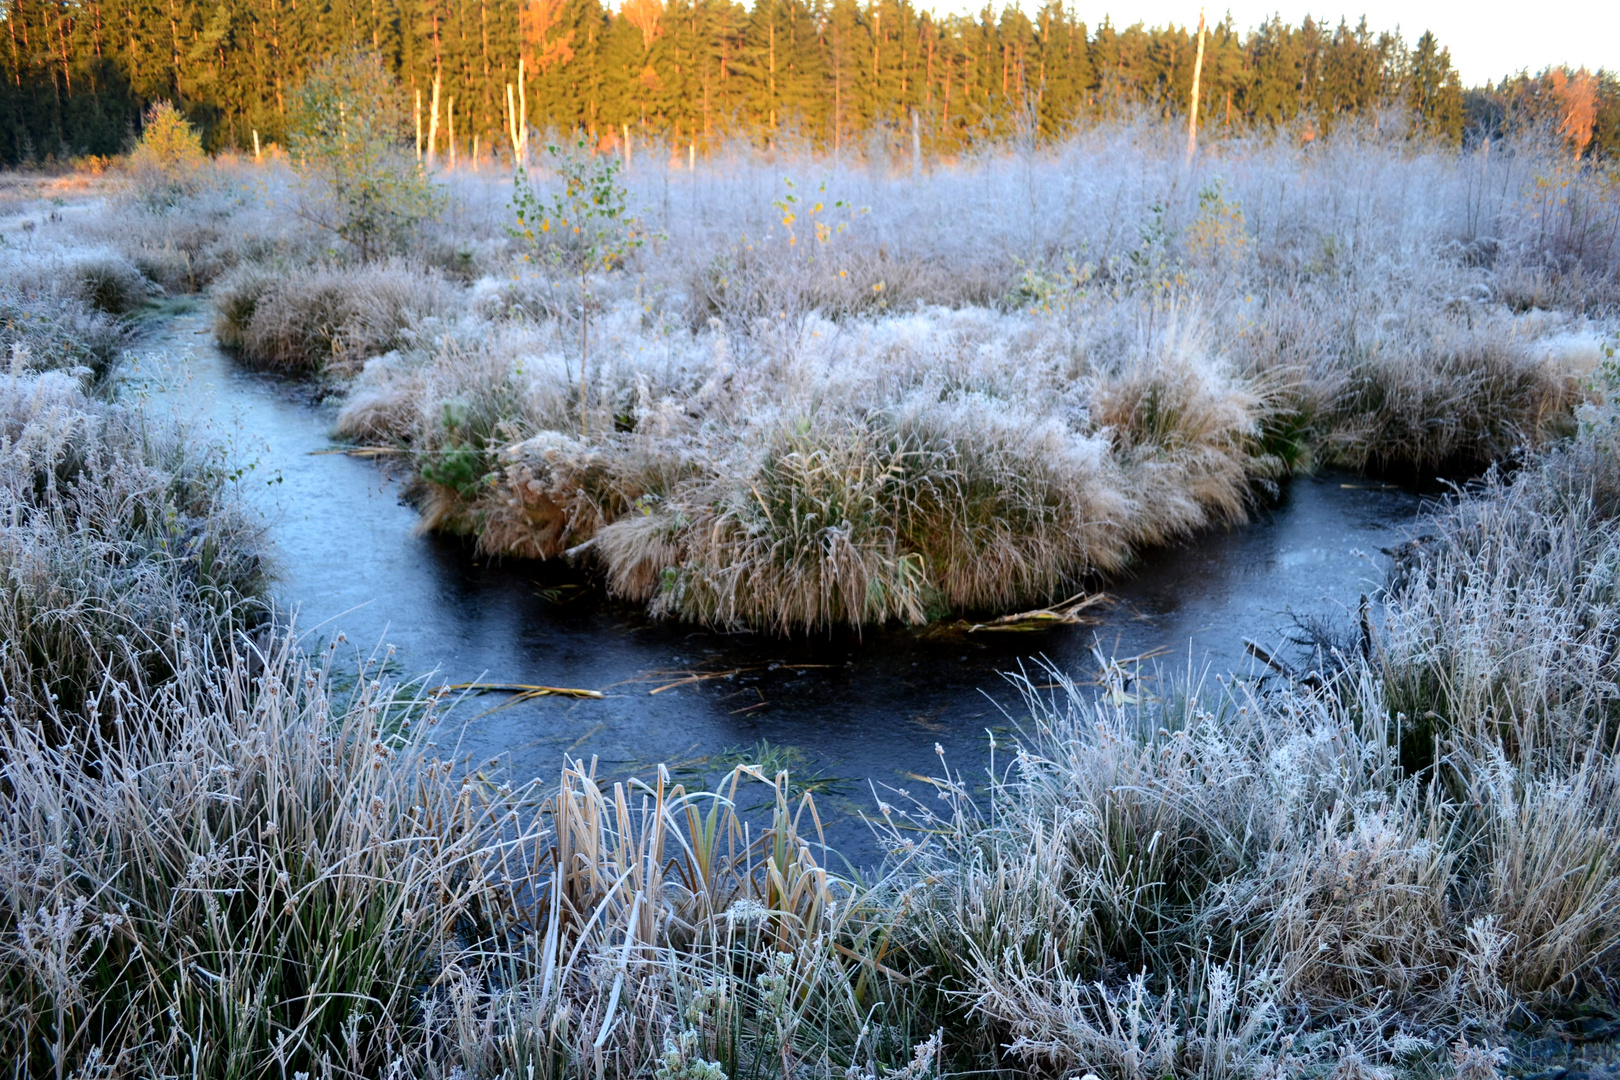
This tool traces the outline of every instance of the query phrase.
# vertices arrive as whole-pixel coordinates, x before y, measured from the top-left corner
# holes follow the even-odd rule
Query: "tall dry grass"
[[[295,373],[340,373],[357,369],[364,361],[433,335],[432,327],[446,307],[444,284],[434,275],[415,272],[397,265],[378,264],[351,271],[315,268],[292,273],[271,271],[251,264],[226,276],[213,287],[216,340],[254,364]]]
[[[7,574],[0,765],[0,1048],[19,1074],[870,1077],[970,1072],[1139,1078],[1312,1074],[1497,1076],[1514,1044],[1613,1005],[1620,913],[1610,602],[1619,375],[1600,363],[1570,440],[1438,508],[1349,650],[1301,658],[1309,677],[1175,689],[1104,661],[1094,687],[1044,670],[1026,679],[1018,734],[981,781],[949,772],[880,798],[876,819],[891,860],[868,880],[835,872],[810,800],[748,766],[699,791],[657,774],[615,782],[586,762],[565,761],[556,784],[522,784],[461,762],[432,681],[392,682],[378,656],[348,671],[333,646],[312,657],[286,626],[246,634],[264,567],[256,529],[232,503],[227,475],[176,432],[87,397],[78,377],[25,366],[0,383]],[[420,442],[424,484],[476,481],[441,504],[472,521],[497,511],[485,487],[536,483],[559,548],[592,541],[661,584],[712,556],[712,597],[736,571],[782,574],[824,614],[906,597],[881,565],[858,596],[813,565],[834,539],[852,556],[913,549],[951,590],[991,589],[1075,542],[1069,527],[1096,528],[1089,551],[1201,526],[1273,465],[1267,427],[1286,386],[1244,379],[1206,345],[1199,308],[1165,308],[1085,337],[1035,331],[1010,314],[934,312],[853,327],[825,320],[751,358],[723,331],[600,371],[602,436],[569,432],[575,401],[560,355],[529,357],[534,329],[510,326],[483,349],[452,336],[431,367],[397,355],[370,362],[371,424]],[[607,318],[608,340],[644,341],[640,316]]]
[[[507,787],[498,774],[454,766],[443,692],[385,681],[373,659],[344,680],[334,646],[311,658],[284,632],[258,641],[179,632],[162,643],[177,660],[166,680],[101,679],[70,738],[50,740],[14,710],[3,715],[5,815],[0,816],[0,979],[8,1005],[0,1040],[23,1071],[466,1076],[928,1076],[956,1070],[1130,1078],[1399,1069],[1425,1075],[1497,1076],[1505,1046],[1606,1002],[1620,941],[1616,759],[1585,712],[1539,707],[1515,724],[1493,702],[1449,703],[1438,757],[1414,759],[1403,707],[1442,706],[1407,677],[1414,665],[1455,666],[1458,653],[1401,646],[1462,620],[1509,625],[1530,616],[1470,594],[1443,611],[1428,598],[1475,558],[1455,545],[1429,544],[1422,565],[1397,578],[1365,651],[1313,658],[1319,678],[1150,693],[1141,673],[1104,662],[1095,689],[1053,671],[1031,673],[1016,743],[1000,747],[985,784],[949,772],[880,798],[877,819],[892,861],[866,882],[832,873],[811,800],[793,797],[788,779],[744,766],[707,791],[682,788],[662,775],[610,784],[585,762],[565,762],[559,785]],[[1517,592],[1558,573],[1589,579],[1608,560],[1600,540],[1575,559],[1541,540],[1547,515],[1600,525],[1615,508],[1590,483],[1577,455],[1598,450],[1609,419],[1591,410],[1580,442],[1512,481],[1550,501],[1513,500],[1499,483],[1439,511],[1432,527],[1464,536],[1494,508]],[[1528,689],[1592,676],[1568,665],[1583,639],[1543,609],[1541,634],[1567,646],[1529,656],[1507,676]],[[760,783],[769,797],[762,821],[739,811]]]
[[[688,792],[664,779],[646,785],[602,784],[584,763],[568,763],[552,793],[463,771],[437,746],[444,695],[417,684],[385,686],[369,663],[342,681],[333,646],[310,659],[293,636],[279,633],[257,646],[237,638],[225,654],[178,635],[176,677],[157,687],[105,682],[91,708],[104,720],[67,744],[51,745],[9,713],[0,732],[8,811],[0,821],[0,896],[1,1045],[25,1073],[68,1076],[90,1072],[225,1075],[631,1076],[708,1064],[729,1076],[829,1075],[859,1064],[870,1073],[912,1055],[904,1038],[866,1039],[871,1013],[896,1003],[894,976],[881,962],[887,918],[820,862],[811,804],[788,802],[787,780],[739,770],[713,791]],[[756,832],[737,810],[739,785],[765,783],[776,806]]]
[[[868,1014],[892,996],[881,942],[888,916],[863,904],[857,884],[829,871],[813,803],[790,797],[787,778],[741,768],[711,791],[599,780],[592,764],[565,762],[560,786],[510,785],[458,762],[443,691],[385,676],[386,655],[345,666],[336,641],[313,657],[292,628],[265,621],[262,526],[234,500],[229,474],[182,430],[88,397],[74,376],[15,364],[0,386],[0,1049],[18,1075],[581,1075],[634,1075],[717,1062],[730,1077],[882,1066],[910,1059],[912,1043],[862,1035]],[[770,808],[759,821],[738,809],[761,784]]]
[[[1190,171],[1159,128],[1125,123],[1087,131],[1050,150],[1015,145],[913,176],[806,160],[772,165],[744,156],[693,175],[656,164],[629,179],[633,206],[662,234],[584,293],[548,274],[544,258],[474,282],[435,333],[371,364],[354,385],[339,433],[412,451],[426,526],[476,534],[486,552],[544,558],[589,551],[615,592],[677,617],[786,630],[890,620],[918,622],[945,610],[1035,603],[1148,547],[1239,517],[1279,473],[1327,464],[1410,479],[1467,475],[1568,434],[1598,352],[1588,313],[1604,310],[1620,265],[1606,236],[1620,226],[1613,184],[1592,170],[1571,175],[1551,149],[1527,140],[1482,157],[1419,150],[1355,129],[1308,148],[1263,139],[1219,144]],[[498,266],[502,216],[498,178],[466,172],[448,178],[455,215]],[[1527,270],[1561,282],[1562,310],[1527,310],[1513,292]],[[1553,175],[1581,191],[1581,243],[1543,192]],[[581,373],[581,320],[592,322]]]
[[[1364,621],[1360,643],[1303,657],[1294,676],[1151,696],[1141,673],[1104,662],[1096,690],[1045,669],[1018,679],[1025,702],[1017,740],[991,769],[987,791],[947,770],[912,797],[880,807],[892,852],[914,868],[887,902],[913,913],[895,935],[898,954],[930,973],[927,994],[967,1067],[989,1060],[1042,1074],[1122,1077],[1268,1075],[1330,1069],[1497,1070],[1507,1059],[1478,1047],[1512,1047],[1612,1006],[1620,947],[1617,787],[1612,624],[1605,598],[1614,557],[1616,378],[1608,359],[1576,439],[1527,463],[1511,479],[1495,475],[1435,510],[1391,576],[1378,621]]]
[[[8,365],[22,369],[84,370],[98,384],[111,373],[131,335],[127,318],[154,294],[150,282],[127,260],[113,251],[75,243],[46,243],[42,241],[27,249],[7,251],[0,261],[0,345]]]
[[[915,875],[891,901],[913,913],[897,936],[898,952],[929,973],[929,991],[964,1065],[990,1060],[1040,1075],[1239,1076],[1329,1069],[1352,1051],[1387,1067],[1446,1070],[1442,1050],[1460,1041],[1498,1045],[1604,1002],[1617,955],[1615,761],[1606,753],[1578,763],[1517,766],[1489,739],[1448,755],[1449,784],[1430,772],[1404,769],[1377,673],[1356,665],[1325,691],[1238,689],[1178,702],[1114,704],[1056,674],[1039,673],[1051,691],[1024,682],[1028,716],[1010,762],[982,796],[947,772],[912,805],[885,807],[893,849],[915,864]]]
[[[177,632],[203,635],[252,625],[254,606],[267,588],[261,524],[238,503],[225,483],[225,461],[178,435],[121,408],[94,402],[61,372],[36,373],[14,367],[0,388],[0,680],[9,714],[54,728],[69,726],[105,681],[144,685],[168,679],[177,663],[169,643]]]
[[[1409,738],[1421,749],[1432,741],[1435,755],[1487,736],[1501,743],[1514,761],[1577,761],[1594,752],[1612,752],[1615,744],[1615,622],[1609,615],[1614,587],[1610,568],[1618,556],[1616,516],[1620,509],[1620,475],[1616,468],[1615,371],[1612,355],[1600,370],[1598,383],[1605,402],[1583,408],[1579,438],[1529,461],[1510,475],[1494,472],[1432,525],[1399,562],[1382,662],[1394,709],[1408,717]]]

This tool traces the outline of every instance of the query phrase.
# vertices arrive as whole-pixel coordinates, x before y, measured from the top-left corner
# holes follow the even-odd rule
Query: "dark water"
[[[519,778],[556,774],[564,754],[600,758],[607,773],[633,772],[660,761],[697,776],[719,766],[716,754],[766,741],[781,748],[796,771],[828,781],[820,806],[838,818],[871,801],[867,784],[906,786],[908,773],[937,769],[936,742],[956,769],[977,770],[985,758],[988,729],[1004,728],[1018,696],[999,673],[1045,660],[1082,679],[1096,674],[1095,653],[1126,658],[1163,650],[1156,663],[1166,679],[1251,670],[1242,639],[1276,645],[1299,614],[1351,622],[1358,599],[1382,577],[1381,549],[1399,541],[1420,504],[1400,489],[1337,474],[1293,480],[1253,522],[1148,556],[1129,578],[1112,583],[1097,625],[1062,627],[1038,633],[973,634],[887,630],[790,641],[650,623],[631,608],[607,602],[563,569],[518,561],[492,565],[458,541],[415,534],[416,515],[375,462],[312,452],[328,447],[333,408],[310,405],[304,388],[241,370],[213,347],[203,315],[187,313],[163,325],[137,349],[125,393],[149,395],[231,445],[253,497],[270,516],[282,564],[280,596],[304,630],[370,647],[392,643],[406,671],[435,669],[448,682],[480,680],[601,689],[604,700],[541,699],[501,709],[469,723],[463,749],[475,759],[502,757]],[[468,718],[502,702],[488,695],[459,707]],[[690,675],[731,674],[651,692]]]

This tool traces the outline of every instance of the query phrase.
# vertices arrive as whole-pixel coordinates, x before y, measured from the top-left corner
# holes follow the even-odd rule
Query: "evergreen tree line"
[[[1020,129],[1053,137],[1078,119],[1128,107],[1183,115],[1189,103],[1197,42],[1195,27],[1088,26],[1056,0],[1031,15],[1012,7],[971,17],[936,17],[904,0],[755,0],[751,9],[731,0],[626,0],[611,12],[598,0],[125,0],[5,0],[8,42],[0,42],[0,159],[9,164],[120,151],[129,145],[148,103],[170,100],[199,128],[214,151],[285,141],[292,95],[313,61],[354,48],[375,51],[397,75],[441,154],[505,145],[510,87],[533,127],[587,131],[606,144],[635,131],[701,152],[723,139],[806,140],[834,153],[863,150],[876,137],[941,153]],[[1398,34],[1342,23],[1334,29],[1307,18],[1299,27],[1274,19],[1244,34],[1227,20],[1208,28],[1198,103],[1207,128],[1300,122],[1305,139],[1348,116],[1399,104],[1413,130],[1456,142],[1469,122],[1505,124],[1515,114],[1512,87],[1465,95],[1446,51],[1429,32],[1409,46]],[[1595,80],[1613,108],[1614,80]],[[435,82],[439,91],[439,123],[430,122]]]

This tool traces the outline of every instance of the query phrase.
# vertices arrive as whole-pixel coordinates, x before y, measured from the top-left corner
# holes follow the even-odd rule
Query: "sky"
[[[1361,0],[1353,8],[1338,0],[1226,0],[1210,0],[1205,14],[1214,23],[1229,11],[1240,30],[1251,29],[1273,13],[1296,25],[1308,14],[1335,27],[1343,14],[1353,25],[1362,13],[1374,31],[1399,27],[1409,44],[1431,29],[1450,54],[1465,86],[1477,85],[1528,69],[1533,73],[1551,65],[1620,70],[1620,0],[1552,0],[1538,4],[1509,3],[1504,0]],[[1118,27],[1133,23],[1197,25],[1198,0],[1069,0],[1068,6],[1090,26],[1099,22],[1106,13]],[[938,11],[976,14],[984,5],[983,0],[925,0],[920,6]],[[1038,0],[1024,0],[1023,7],[1034,10]]]

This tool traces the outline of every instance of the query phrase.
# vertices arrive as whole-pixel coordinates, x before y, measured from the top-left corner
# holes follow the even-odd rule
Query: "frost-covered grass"
[[[888,862],[865,879],[843,874],[788,778],[739,768],[711,792],[684,791],[660,773],[615,785],[570,760],[554,783],[512,784],[495,769],[459,768],[440,690],[305,648],[286,626],[260,625],[265,551],[224,470],[181,432],[91,395],[112,385],[78,358],[72,331],[21,340],[0,395],[0,1052],[19,1075],[858,1078],[985,1074],[1133,1079],[1310,1076],[1487,1079],[1532,1068],[1531,1041],[1593,1033],[1620,1009],[1620,764],[1616,761],[1615,568],[1620,565],[1620,376],[1574,317],[1467,300],[1454,308],[1382,269],[1495,287],[1494,271],[1438,258],[1426,218],[1401,219],[1417,239],[1332,285],[1267,264],[1263,184],[1225,270],[1200,277],[1189,247],[1162,288],[1124,268],[1016,281],[1019,291],[874,308],[782,244],[765,253],[817,299],[790,317],[692,319],[647,265],[603,280],[583,416],[567,291],[534,275],[470,285],[458,308],[449,260],[367,268],[348,279],[407,296],[422,280],[452,299],[400,349],[368,361],[343,414],[350,432],[412,447],[432,522],[479,531],[487,547],[548,556],[589,543],[617,589],[681,615],[786,628],[925,615],[937,604],[1005,604],[1245,509],[1254,486],[1313,455],[1378,468],[1486,460],[1537,440],[1549,444],[1435,510],[1362,624],[1266,683],[1147,688],[1106,662],[1094,688],[1058,672],[1024,680],[1019,735],[983,778],[950,773],[877,796]],[[1362,168],[1468,190],[1462,165],[1368,142],[1318,183],[1336,185]],[[91,310],[77,259],[40,247],[10,285],[81,315]],[[258,265],[294,284],[336,274],[318,251],[290,246]],[[455,209],[485,260],[503,243],[470,195]],[[1542,265],[1545,282],[1598,304],[1600,276]],[[969,163],[940,182],[999,191],[1002,164]],[[1387,320],[1355,306],[1380,287]],[[1308,156],[1263,147],[1277,169]]]
[[[1065,329],[986,309],[943,310],[842,324],[811,316],[753,356],[737,356],[725,332],[676,330],[650,342],[639,311],[619,309],[598,322],[603,364],[593,376],[600,400],[579,437],[576,398],[565,356],[524,357],[537,332],[522,324],[473,347],[445,346],[444,361],[422,369],[388,357],[371,363],[339,424],[347,434],[403,440],[419,453],[429,523],[477,532],[485,550],[548,557],[591,543],[615,591],[667,614],[791,630],[899,619],[917,623],[948,609],[1001,607],[1055,592],[1087,571],[1118,569],[1133,546],[1160,542],[1245,514],[1251,481],[1276,469],[1258,443],[1268,403],[1206,352],[1194,329],[1169,314],[1106,364],[1077,366],[1078,348]],[[1118,417],[1111,432],[1091,420],[1093,407]]]
[[[260,549],[262,525],[237,502],[225,481],[224,458],[139,415],[86,397],[72,377],[59,371],[34,372],[15,364],[11,373],[0,377],[0,687],[10,714],[53,728],[73,722],[109,683],[160,683],[176,670],[175,635],[227,635],[258,620],[254,610],[268,583]]]
[[[892,981],[873,942],[888,918],[859,902],[857,886],[826,871],[813,805],[789,802],[787,779],[739,770],[715,791],[687,793],[656,776],[650,785],[608,785],[583,763],[565,762],[561,785],[505,785],[455,765],[454,735],[439,729],[445,692],[386,676],[384,655],[347,669],[333,645],[312,657],[292,628],[266,621],[263,525],[237,502],[232,477],[181,429],[86,395],[89,373],[28,369],[19,359],[0,381],[0,1049],[17,1075],[580,1075],[646,1075],[664,1060],[719,1061],[731,1076],[774,1075],[784,1054],[821,1070],[906,1064],[913,1048],[903,1037],[863,1043],[860,1027]],[[734,809],[739,784],[770,787],[775,811],[746,825]],[[686,1014],[708,1018],[702,1043],[681,1034]]]
[[[915,859],[895,903],[911,912],[897,943],[902,954],[928,959],[929,990],[974,1054],[1056,1076],[1274,1075],[1354,1065],[1442,1072],[1496,1068],[1479,1047],[1515,1047],[1591,1013],[1610,1014],[1620,947],[1620,798],[1611,582],[1616,546],[1616,413],[1611,405],[1585,411],[1582,436],[1507,478],[1494,477],[1431,514],[1428,537],[1405,552],[1385,595],[1381,615],[1343,645],[1305,658],[1298,676],[1267,688],[1243,683],[1149,703],[1121,669],[1104,667],[1101,695],[1054,672],[1023,681],[1029,717],[987,795],[948,773],[918,801],[882,808],[895,851]]]
[[[549,243],[502,267],[507,187],[498,176],[467,171],[448,178],[467,264],[486,271],[412,342],[376,358],[355,382],[339,433],[412,450],[427,527],[473,532],[486,552],[547,558],[581,550],[601,566],[610,589],[663,615],[784,631],[887,621],[922,622],[947,610],[1006,608],[1050,599],[1090,572],[1118,569],[1134,551],[1240,518],[1280,472],[1326,463],[1414,479],[1468,474],[1568,431],[1597,351],[1589,320],[1616,302],[1620,209],[1612,183],[1530,143],[1464,159],[1354,132],[1306,149],[1279,141],[1222,143],[1190,170],[1157,127],[1094,130],[1052,150],[1008,148],[918,175],[741,157],[692,173],[659,164],[629,177],[630,195],[655,237],[589,286],[585,327],[578,284],[553,271]],[[1558,282],[1564,310],[1526,309],[1525,281]],[[424,268],[416,291],[431,296],[446,287]],[[1568,199],[1548,202],[1546,183],[1567,181]],[[358,295],[368,292],[366,272],[349,276]]]
[[[223,277],[212,289],[216,340],[259,366],[301,373],[329,369],[337,373],[361,360],[414,345],[421,336],[429,336],[448,304],[450,290],[438,277],[395,265],[376,265],[355,269],[319,268],[291,275],[249,263]]]
[[[1603,583],[1616,559],[1613,409],[1588,409],[1579,439],[1436,510],[1372,616],[1343,649],[1296,658],[1297,678],[1149,690],[1109,663],[1093,688],[1055,671],[1024,679],[1017,740],[999,747],[987,777],[940,774],[879,798],[875,822],[890,857],[864,880],[832,872],[810,799],[791,797],[789,779],[741,767],[708,792],[682,790],[661,773],[615,785],[568,761],[557,782],[510,786],[498,771],[457,768],[443,690],[389,679],[378,656],[346,675],[333,647],[309,658],[283,629],[256,638],[191,630],[155,640],[174,662],[161,678],[102,677],[93,699],[58,707],[55,727],[9,705],[0,715],[0,1046],[21,1072],[476,1077],[842,1077],[1093,1074],[1106,1080],[1299,1075],[1491,1078],[1545,1063],[1531,1049],[1613,1013],[1620,949],[1620,765],[1615,758],[1613,651]],[[739,810],[762,783],[768,806],[756,821]],[[1498,672],[1489,694],[1469,689],[1484,667]]]
[[[116,252],[77,245],[40,244],[23,251],[0,252],[0,346],[8,363],[19,370],[84,370],[98,383],[112,371],[130,334],[125,318],[148,299],[149,283],[129,262]]]

